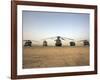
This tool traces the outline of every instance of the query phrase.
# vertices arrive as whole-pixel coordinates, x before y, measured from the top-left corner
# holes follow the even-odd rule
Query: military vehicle
[[[45,39],[43,42],[43,46],[48,46],[47,43],[47,41]]]
[[[26,46],[32,47],[32,43],[31,40],[26,40],[25,44],[23,45]]]
[[[32,42],[37,42],[39,41],[31,40],[22,40],[25,41],[24,46],[27,47],[32,47]]]
[[[70,46],[75,46],[75,42],[73,41],[71,41],[70,44]]]
[[[61,47],[62,45],[62,40],[66,41],[67,40],[74,40],[69,38],[59,36],[55,36],[55,37],[46,38],[44,39],[43,44],[43,46],[47,46],[47,41],[44,41],[48,39],[54,39],[52,40],[57,41],[55,43],[55,46],[57,46]],[[70,45],[72,46],[76,46],[75,45],[74,41],[73,44],[71,41]],[[56,40],[55,40],[55,39],[56,39]]]
[[[88,40],[81,40],[78,42],[82,42],[83,44],[83,46],[89,46],[90,45]]]

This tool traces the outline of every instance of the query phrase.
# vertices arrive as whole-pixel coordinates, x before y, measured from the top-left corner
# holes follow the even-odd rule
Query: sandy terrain
[[[46,67],[57,67],[72,66],[82,66],[89,65],[89,47],[33,47],[29,48],[25,47],[27,48],[24,47],[23,52],[23,68],[37,68],[41,67],[39,68]]]

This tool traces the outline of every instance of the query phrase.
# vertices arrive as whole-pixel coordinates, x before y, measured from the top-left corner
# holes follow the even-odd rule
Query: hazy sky
[[[36,40],[38,41],[42,39],[56,36],[59,36],[71,38],[76,40],[89,39],[89,16],[90,18],[89,14],[83,13],[84,14],[80,13],[72,13],[56,12],[57,13],[53,12],[43,12],[27,11],[23,11],[22,14],[23,24],[22,22],[23,26],[23,39],[26,40]]]

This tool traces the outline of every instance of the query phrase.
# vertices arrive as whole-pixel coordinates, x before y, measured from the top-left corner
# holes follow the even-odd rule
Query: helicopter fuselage
[[[56,41],[55,46],[62,46],[61,40],[59,39],[54,40]]]

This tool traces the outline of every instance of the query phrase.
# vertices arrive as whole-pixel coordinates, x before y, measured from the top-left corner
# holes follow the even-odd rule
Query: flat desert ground
[[[23,47],[23,68],[39,68],[54,67],[61,67],[76,66],[84,66],[89,65],[89,48],[88,46],[78,47],[44,47],[40,46],[42,47],[36,46],[38,47],[33,47],[27,48],[29,47]]]

